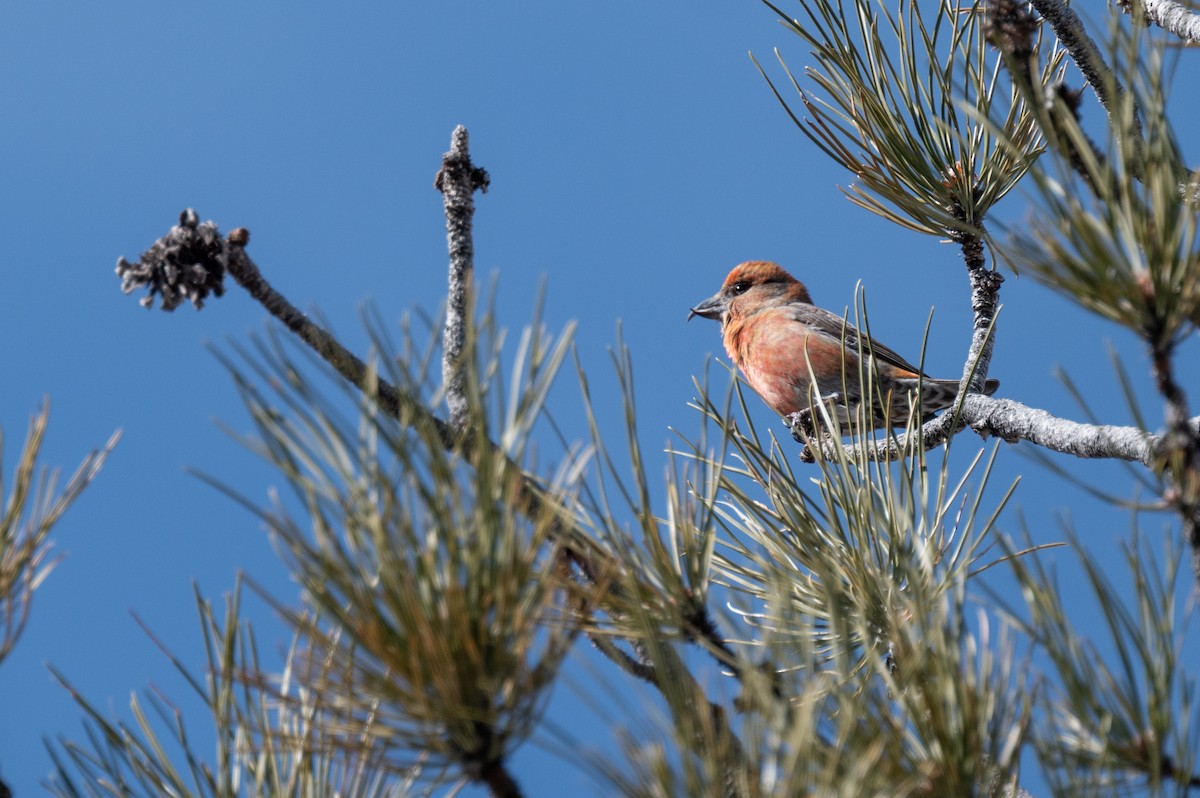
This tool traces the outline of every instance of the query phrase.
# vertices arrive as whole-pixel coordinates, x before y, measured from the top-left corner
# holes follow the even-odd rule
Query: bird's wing
[[[789,306],[791,317],[816,332],[843,343],[849,352],[855,353],[859,351],[861,338],[861,351],[871,355],[877,360],[916,375],[922,375],[920,369],[886,346],[857,331],[853,323],[844,317],[807,303],[795,303]]]

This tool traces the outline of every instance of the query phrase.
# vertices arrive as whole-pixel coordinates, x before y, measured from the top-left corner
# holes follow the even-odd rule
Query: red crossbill
[[[877,398],[873,400],[875,424],[885,423],[878,396],[891,405],[886,420],[896,427],[907,423],[910,398],[919,388],[924,419],[954,403],[960,383],[959,379],[932,379],[887,347],[862,335],[842,317],[815,306],[806,287],[774,262],[749,261],[732,269],[718,293],[693,307],[690,314],[720,321],[726,351],[748,382],[771,408],[784,417],[810,408],[810,403],[818,399],[831,404],[843,422],[860,402],[863,393],[860,377],[873,368]],[[990,378],[983,389],[989,396],[997,390],[1000,382]],[[859,365],[860,352],[871,359],[862,370]]]

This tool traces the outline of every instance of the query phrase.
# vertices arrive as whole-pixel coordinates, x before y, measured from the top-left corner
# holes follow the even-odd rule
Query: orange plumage
[[[813,305],[807,288],[774,262],[752,261],[735,266],[717,294],[692,308],[691,314],[720,321],[726,351],[749,383],[772,409],[783,416],[809,409],[815,399],[830,401],[843,421],[863,397],[860,376],[870,373],[859,365],[859,352],[870,358],[877,377],[876,393],[890,403],[888,419],[893,426],[906,424],[910,398],[919,388],[924,418],[953,404],[960,380],[934,380],[885,346],[861,334],[843,318]],[[876,423],[884,422],[884,412],[877,400],[873,410]],[[989,396],[999,388],[998,380],[987,380],[984,390]]]

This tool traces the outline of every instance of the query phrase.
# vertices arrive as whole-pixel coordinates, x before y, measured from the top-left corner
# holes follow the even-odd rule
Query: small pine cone
[[[161,297],[160,306],[164,311],[172,311],[185,300],[190,300],[199,310],[210,292],[218,298],[224,293],[223,281],[225,272],[225,244],[215,223],[208,221],[200,223],[196,212],[189,208],[181,213],[179,223],[141,255],[138,261],[130,263],[123,257],[119,258],[115,272],[122,278],[122,292],[127,293],[144,286],[148,287],[148,295],[139,301],[145,308],[153,307],[155,293]]]

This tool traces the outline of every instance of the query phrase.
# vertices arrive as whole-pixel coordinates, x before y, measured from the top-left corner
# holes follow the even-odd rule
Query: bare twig
[[[465,393],[465,365],[463,361],[469,326],[469,296],[473,271],[473,244],[472,227],[474,208],[473,195],[476,190],[486,191],[490,181],[487,172],[471,163],[468,148],[468,132],[461,124],[453,131],[450,151],[443,156],[442,166],[435,178],[434,187],[443,194],[449,255],[449,288],[443,339],[443,383],[450,416],[449,423],[454,430],[461,433],[468,419],[468,405]]]
[[[230,233],[224,259],[230,276],[269,312],[313,349],[316,353],[346,379],[364,391],[374,391],[381,408],[388,415],[414,425],[428,425],[435,429],[442,441],[448,448],[454,445],[455,437],[449,425],[435,416],[422,404],[381,378],[374,384],[369,384],[369,369],[362,360],[344,348],[334,337],[299,310],[269,284],[244,248],[249,240],[249,231],[239,227]]]

